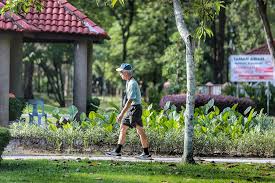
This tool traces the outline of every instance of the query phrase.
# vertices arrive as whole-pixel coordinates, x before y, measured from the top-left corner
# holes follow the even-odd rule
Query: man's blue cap
[[[123,70],[129,70],[127,71],[132,70],[132,66],[130,64],[126,63],[122,63],[119,68],[116,69],[116,71],[120,71],[119,72]]]

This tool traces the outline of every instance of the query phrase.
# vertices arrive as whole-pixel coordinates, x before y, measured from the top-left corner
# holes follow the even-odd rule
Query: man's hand
[[[121,123],[122,117],[123,119],[123,114],[120,113],[117,117],[117,122]]]
[[[125,105],[121,112],[120,113],[117,117],[116,119],[118,123],[121,123],[123,117],[126,112],[127,112],[131,105],[132,101],[133,100],[129,99],[128,100]]]

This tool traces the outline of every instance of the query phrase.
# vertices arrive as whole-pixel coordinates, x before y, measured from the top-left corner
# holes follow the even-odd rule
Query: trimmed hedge
[[[119,135],[117,131],[107,132],[101,127],[94,126],[96,127],[83,130],[78,129],[68,130],[59,129],[55,132],[48,129],[42,128],[36,125],[31,125],[23,123],[14,123],[11,127],[11,131],[14,142],[18,145],[26,149],[32,148],[31,149],[65,152],[85,152],[90,153],[94,151],[102,151],[109,150],[116,145],[118,136]],[[196,156],[209,156],[218,155],[266,157],[275,157],[275,130],[274,128],[264,132],[245,132],[242,136],[237,139],[233,140],[224,133],[219,134],[219,136],[215,136],[211,133],[200,135],[195,135],[193,140],[194,154]],[[150,150],[155,153],[174,154],[183,154],[184,138],[184,131],[172,129],[168,131],[164,135],[156,130],[151,128],[146,128],[146,132],[150,145]],[[127,135],[127,139],[123,151],[130,153],[139,152],[141,149],[140,141],[135,130],[130,130]]]
[[[209,95],[197,94],[195,100],[195,107],[198,107],[203,106],[208,103],[211,99],[214,99],[215,103],[214,105],[216,106],[221,110],[222,110],[227,107],[231,107],[235,104],[238,103],[238,105],[237,110],[242,113],[246,110],[249,106],[256,107],[255,102],[248,98],[239,98],[231,96],[215,95]],[[177,94],[175,95],[167,95],[161,98],[160,104],[159,104],[161,108],[164,108],[165,104],[169,101],[174,105],[177,107],[177,111],[181,109],[181,107],[185,107],[186,101],[186,94]]]
[[[21,98],[9,98],[9,120],[11,121],[15,121],[13,120],[19,119],[22,113],[22,112],[26,105],[26,103],[25,99]]]
[[[11,138],[11,135],[8,129],[6,128],[0,127],[0,162],[1,160],[1,156],[4,150],[4,149],[8,144]]]
[[[87,106],[86,111],[87,109],[87,113],[88,115],[91,111],[95,111],[95,112],[97,111],[99,106],[100,106],[100,99],[95,97],[96,98],[89,97],[87,101]]]

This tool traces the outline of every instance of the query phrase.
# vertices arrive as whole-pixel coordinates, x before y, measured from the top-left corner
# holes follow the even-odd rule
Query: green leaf
[[[29,12],[30,8],[27,4],[23,4],[22,7],[22,8],[24,12],[25,13]]]
[[[61,124],[65,119],[64,116],[61,116],[59,119],[59,123]]]
[[[89,125],[90,124],[86,121],[82,121],[81,126],[83,128],[87,128]]]
[[[261,116],[265,113],[263,113],[264,109],[263,107],[260,111],[259,116]]]
[[[176,111],[177,109],[177,107],[176,106],[172,104],[171,107],[171,108],[172,111]]]
[[[213,112],[211,112],[207,115],[211,121],[215,116],[215,112],[211,111]]]
[[[248,117],[247,118],[248,121],[251,121],[254,116],[254,109],[255,111],[254,107],[250,112]]]
[[[54,108],[54,110],[52,112],[53,115],[59,114],[60,112],[59,108],[55,107],[57,108]]]
[[[142,114],[144,117],[148,117],[150,115],[150,111],[145,109]]]
[[[251,109],[253,107],[249,106],[244,112],[244,115],[248,114],[248,113]]]
[[[238,103],[237,103],[235,104],[231,107],[232,110],[235,111],[238,105]]]
[[[214,110],[216,115],[219,115],[220,113],[220,111],[218,107],[214,106]]]
[[[113,102],[109,102],[109,104],[112,108],[113,106],[118,112],[119,110],[119,106],[117,105]]]
[[[229,112],[226,112],[222,114],[222,120],[225,122],[227,122],[229,116]]]
[[[106,117],[98,113],[95,113],[96,118],[100,118],[102,120],[106,122]]]
[[[241,126],[243,121],[244,116],[243,118],[242,114],[237,120],[237,122],[236,123]]]
[[[112,124],[108,124],[110,125],[105,125],[104,128],[106,132],[112,132],[113,127]]]
[[[52,131],[56,132],[57,131],[57,127],[53,124],[49,124],[49,129]]]
[[[67,123],[63,125],[63,128],[66,129],[71,129],[72,127],[73,126],[69,123]]]
[[[119,1],[117,0],[112,0],[112,7],[116,6],[114,5]]]
[[[217,13],[220,12],[220,7],[221,7],[219,2],[215,2],[215,8]]]
[[[91,121],[95,121],[94,120],[96,117],[96,113],[93,111],[92,110],[89,114],[89,118]]]
[[[207,132],[207,128],[203,126],[201,126],[201,129],[203,133],[206,133]]]
[[[168,129],[168,130],[173,128],[173,125],[174,121],[173,120],[169,120],[167,121],[166,121],[165,125]]]
[[[116,122],[116,114],[115,113],[111,113],[110,117],[108,121],[109,124],[115,124]]]
[[[149,111],[152,109],[153,105],[154,104],[150,104],[147,109]]]
[[[82,112],[80,116],[80,121],[85,121],[87,117],[86,114],[87,113]]]
[[[205,110],[205,114],[207,114],[210,108],[211,109],[214,105],[214,99],[212,99],[209,101],[208,102],[205,106],[206,107]]]
[[[208,36],[211,37],[214,35],[211,29],[207,27],[204,28],[204,29]]]
[[[70,119],[73,120],[74,120],[75,117],[78,112],[77,106],[76,108],[73,104],[72,106],[69,107],[68,112],[70,116]]]
[[[169,101],[167,102],[166,103],[164,107],[164,109],[165,111],[169,109],[171,102]]]

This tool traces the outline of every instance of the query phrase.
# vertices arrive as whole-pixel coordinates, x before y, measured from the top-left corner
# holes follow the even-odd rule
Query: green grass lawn
[[[109,103],[114,103],[115,105],[120,106],[121,104],[121,98],[118,96],[98,96],[96,97],[100,99],[100,106],[101,108],[105,109],[112,106],[109,105],[111,104]]]
[[[268,164],[212,164],[212,163],[193,165],[186,165],[170,163],[135,163],[111,161],[96,161],[82,160],[78,161],[72,160],[61,160],[57,161],[49,160],[3,160],[0,166],[0,182],[6,183],[23,182],[56,182],[75,182],[83,183],[88,182],[108,182],[131,183],[135,182],[146,183],[152,183],[156,182],[160,183],[199,182],[226,182],[230,183],[249,182],[275,182],[275,170],[274,165]]]
[[[59,107],[58,103],[52,99],[51,99],[45,94],[40,94],[36,93],[34,97],[38,99],[41,98],[43,99],[45,103],[44,106],[44,112],[47,114],[52,114],[52,113],[56,107],[58,107],[61,114],[68,114],[68,107],[70,107],[71,106],[63,107]],[[114,103],[115,105],[120,106],[120,97],[116,96],[93,96],[100,99],[100,109],[107,109],[111,107],[112,105],[109,103]],[[27,105],[23,110],[23,115],[26,122],[29,122],[29,119],[28,114],[32,112],[32,107],[30,104],[29,106]],[[40,105],[38,108],[38,112],[42,113],[42,109]],[[35,116],[34,121],[37,121],[37,117],[36,118]],[[50,120],[53,118],[49,117],[47,118]],[[44,118],[41,120],[43,121],[46,119]]]
[[[50,98],[45,94],[40,94],[36,93],[35,96],[35,98],[39,99],[40,98],[44,100],[45,106],[44,104],[44,109],[46,113],[50,113],[57,107],[59,108],[61,113],[64,114],[68,113],[68,108],[69,106],[61,108],[58,104],[57,102]],[[121,102],[121,100],[119,96],[93,96],[100,99],[100,108],[105,109],[111,107],[110,103],[114,103],[115,105],[120,106]],[[23,113],[28,113],[32,111],[32,110],[31,106],[27,106],[23,111]],[[39,108],[38,111],[41,112],[41,108]]]

